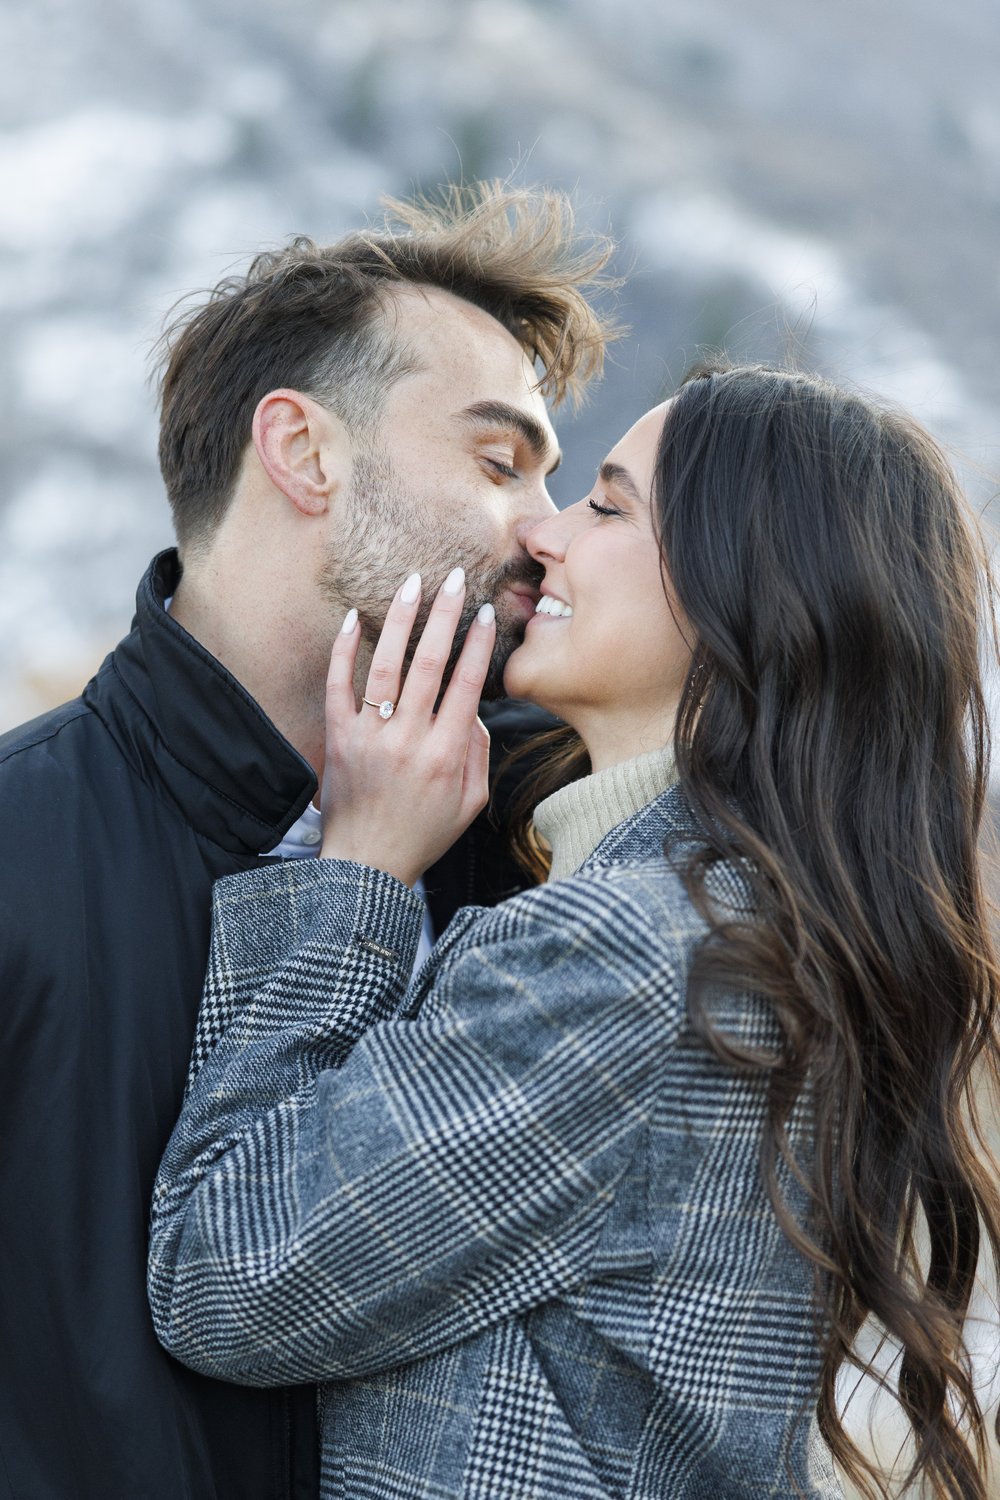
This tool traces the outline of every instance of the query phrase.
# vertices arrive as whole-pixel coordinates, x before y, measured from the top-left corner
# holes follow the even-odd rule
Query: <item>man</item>
[[[0,1245],[0,1494],[25,1500],[285,1500],[317,1493],[314,1392],[243,1389],[194,1376],[163,1354],[153,1336],[144,1287],[148,1203],[158,1162],[178,1112],[206,959],[211,881],[267,858],[307,856],[318,846],[317,783],[323,760],[323,687],[331,643],[348,608],[359,608],[369,653],[389,601],[408,573],[421,571],[427,602],[452,567],[466,569],[468,616],[492,599],[498,615],[498,668],[534,606],[536,573],[520,542],[551,505],[544,482],[558,455],[542,392],[559,401],[599,368],[606,329],[584,297],[608,252],[575,244],[565,199],[481,185],[432,206],[395,207],[405,227],[352,236],[326,249],[305,240],[259,259],[177,323],[166,339],[160,457],[179,547],[156,558],[139,587],[135,625],[77,700],[1,738],[0,980],[5,1008]],[[437,930],[461,901],[495,899],[510,882],[482,823],[425,881]]]

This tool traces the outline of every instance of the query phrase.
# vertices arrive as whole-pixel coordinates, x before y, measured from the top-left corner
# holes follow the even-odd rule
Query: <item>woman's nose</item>
[[[580,526],[587,519],[586,502],[581,501],[544,519],[530,529],[524,542],[527,551],[538,561],[543,562],[547,560],[560,561],[564,560],[567,548]]]

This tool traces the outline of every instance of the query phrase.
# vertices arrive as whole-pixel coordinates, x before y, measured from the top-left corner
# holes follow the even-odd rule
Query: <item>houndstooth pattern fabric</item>
[[[809,1269],[780,1234],[757,1164],[764,1109],[762,1084],[723,1066],[687,1024],[684,977],[704,928],[661,852],[665,833],[696,835],[677,788],[611,833],[579,873],[490,909],[460,912],[407,994],[405,987],[420,930],[421,902],[387,874],[341,862],[283,865],[234,876],[216,885],[210,967],[185,1106],[156,1183],[148,1286],[158,1336],[179,1359],[208,1375],[254,1384],[322,1381],[323,1500],[712,1500],[837,1493],[809,1459],[807,1436],[819,1368]],[[746,1042],[774,1044],[775,1021],[757,996],[722,996],[714,1018]],[[716,896],[745,911],[747,894],[735,871],[716,874]],[[808,1139],[804,1108],[795,1130]]]

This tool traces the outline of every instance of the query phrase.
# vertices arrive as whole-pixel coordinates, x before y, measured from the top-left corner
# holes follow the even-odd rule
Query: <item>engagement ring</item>
[[[391,700],[385,700],[381,702],[377,702],[364,698],[363,703],[378,709],[380,716],[383,720],[387,720],[392,717],[396,706]]]

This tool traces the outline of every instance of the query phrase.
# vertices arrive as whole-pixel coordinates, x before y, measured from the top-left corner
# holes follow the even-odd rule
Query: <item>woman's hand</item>
[[[464,572],[456,568],[438,593],[403,684],[403,662],[420,601],[420,578],[412,574],[394,598],[372,659],[361,709],[355,707],[354,672],[360,637],[356,611],[351,610],[333,647],[326,696],[326,760],[322,794],[323,856],[357,861],[387,871],[411,886],[454,842],[488,801],[489,734],[478,718],[478,704],[496,638],[493,607],[485,604],[470,629],[441,704],[434,713],[465,598]],[[387,701],[395,705],[390,718],[381,717],[378,705]]]

